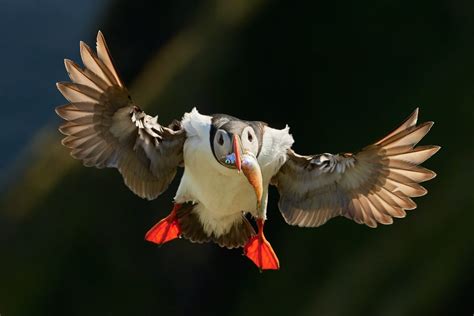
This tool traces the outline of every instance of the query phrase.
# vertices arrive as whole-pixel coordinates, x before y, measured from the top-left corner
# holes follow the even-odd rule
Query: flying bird
[[[276,129],[263,122],[242,120],[226,114],[203,115],[196,108],[168,126],[160,125],[157,116],[151,116],[142,111],[130,96],[114,65],[102,33],[98,31],[96,52],[81,41],[80,53],[84,68],[66,58],[65,66],[72,82],[57,82],[57,88],[70,103],[56,108],[56,113],[66,121],[59,129],[65,136],[61,143],[69,149],[71,156],[82,161],[86,167],[117,168],[129,189],[142,198],[153,200],[166,190],[176,174],[178,168],[184,168],[171,213],[156,224],[146,234],[145,239],[160,245],[181,236],[196,243],[213,242],[225,248],[243,247],[245,255],[261,269],[280,269],[279,260],[264,234],[269,186],[274,185],[279,193],[279,208],[287,224],[303,227],[317,227],[337,216],[343,216],[360,224],[375,227],[379,224],[391,224],[394,218],[404,218],[407,210],[415,209],[416,205],[411,198],[428,193],[419,183],[436,177],[434,172],[419,166],[439,150],[440,146],[415,146],[432,128],[433,122],[417,124],[418,108],[401,125],[386,136],[356,153],[300,155],[291,150],[294,140],[288,128]],[[256,219],[256,233],[250,220]]]

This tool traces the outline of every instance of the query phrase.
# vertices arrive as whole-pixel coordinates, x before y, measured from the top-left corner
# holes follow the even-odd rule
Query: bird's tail
[[[243,247],[251,237],[255,235],[255,232],[252,226],[244,215],[242,215],[242,220],[234,224],[230,230],[226,234],[218,236],[218,237],[213,234],[210,235],[204,231],[203,225],[201,223],[198,216],[194,211],[196,204],[184,203],[177,213],[178,220],[181,230],[181,236],[195,243],[216,242],[220,247],[233,248]]]

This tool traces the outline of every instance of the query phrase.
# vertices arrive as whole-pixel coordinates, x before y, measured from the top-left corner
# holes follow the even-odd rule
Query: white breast
[[[254,191],[243,174],[223,166],[216,161],[212,153],[209,139],[210,135],[211,117],[199,114],[194,108],[190,113],[186,113],[183,118],[182,125],[188,136],[183,148],[185,169],[175,199],[176,203],[193,202],[198,203],[196,209],[205,231],[209,234],[213,233],[217,236],[227,233],[235,221],[240,219],[242,212],[249,212],[254,213],[256,209],[256,199]],[[264,139],[258,161],[262,169],[264,188],[267,188],[270,180],[284,162],[286,157],[286,151],[294,141],[288,133],[288,129],[276,130],[266,127]]]

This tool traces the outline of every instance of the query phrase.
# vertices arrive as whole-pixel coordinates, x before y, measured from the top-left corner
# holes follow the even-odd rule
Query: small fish
[[[225,162],[225,164],[230,165],[235,165],[236,159],[235,153],[231,153],[231,154],[226,155]]]
[[[254,189],[257,199],[257,209],[260,210],[262,197],[263,193],[262,176],[261,170],[258,162],[254,155],[248,153],[242,154],[242,170],[247,179]]]

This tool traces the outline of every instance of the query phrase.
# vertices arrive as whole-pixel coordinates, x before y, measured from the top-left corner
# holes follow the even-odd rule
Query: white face
[[[234,135],[223,129],[218,129],[215,134],[213,140],[213,146],[214,154],[219,163],[230,169],[236,168],[236,163],[235,159],[243,154],[251,153],[255,157],[257,156],[259,147],[258,139],[254,130],[251,126],[246,126],[242,131],[240,135]],[[238,155],[233,151],[238,147],[239,155]],[[239,144],[234,144],[236,142]]]
[[[230,135],[224,130],[220,129],[216,131],[213,141],[214,153],[216,157],[220,163],[225,165],[225,161],[228,155],[231,155],[233,150],[232,141]]]
[[[259,145],[258,143],[258,139],[253,128],[250,126],[248,126],[243,129],[240,139],[241,139],[243,153],[250,152],[256,157],[258,152]]]

